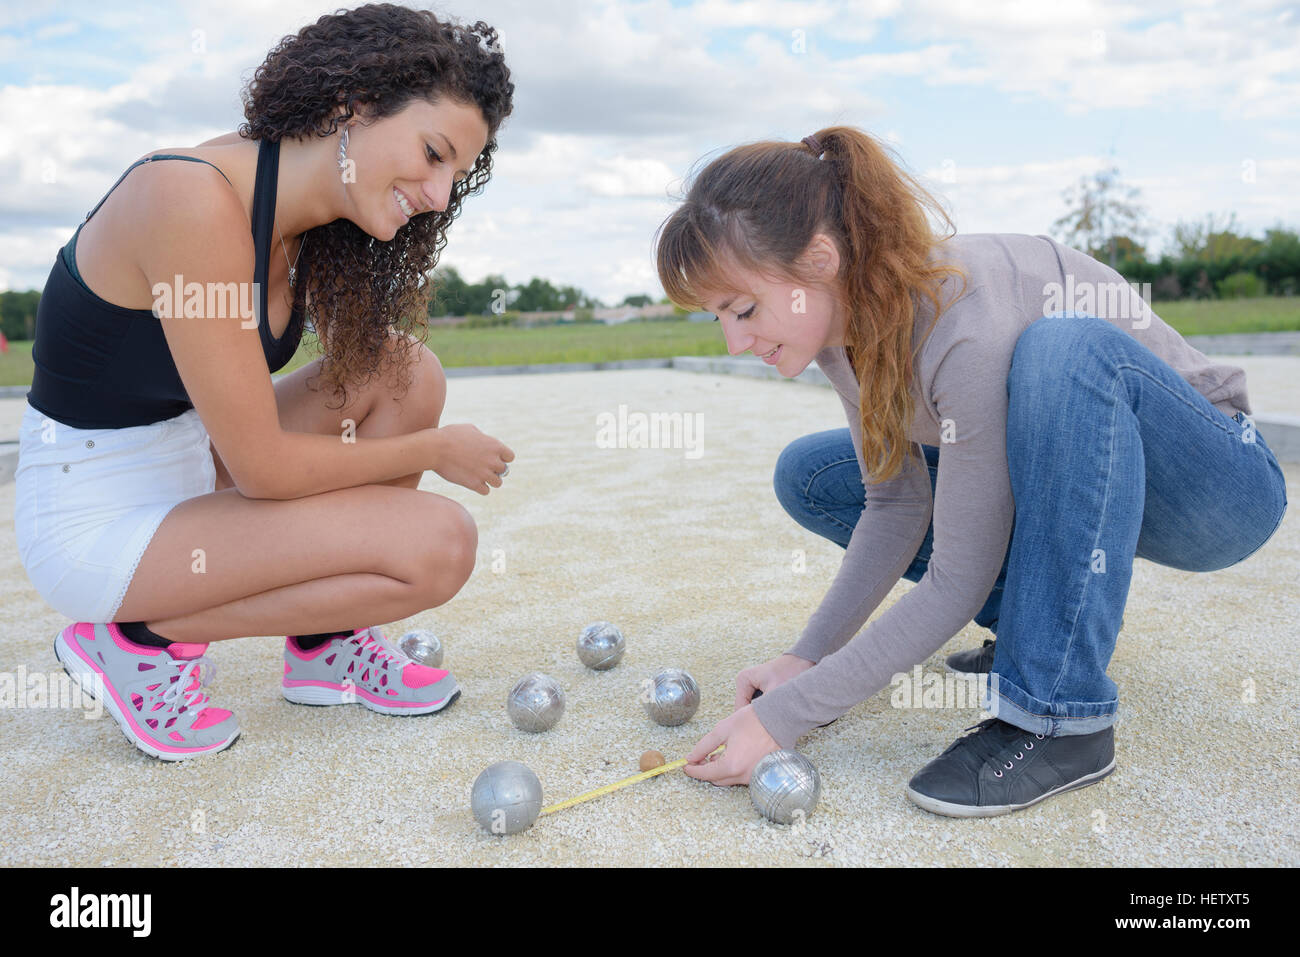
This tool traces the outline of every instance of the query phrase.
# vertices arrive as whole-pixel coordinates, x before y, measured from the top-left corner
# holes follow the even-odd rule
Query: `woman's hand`
[[[432,470],[448,481],[461,485],[482,495],[488,495],[489,486],[500,488],[502,484],[501,474],[515,457],[514,453],[500,441],[483,433],[472,424],[453,424],[428,431],[437,433],[438,445]]]
[[[780,749],[779,744],[769,735],[751,706],[746,706],[719,722],[710,733],[703,738],[688,755],[683,771],[690,777],[720,785],[748,785],[755,766],[764,755]],[[712,755],[719,745],[727,746],[721,754]]]
[[[784,654],[765,663],[745,669],[737,675],[735,709],[739,711],[750,704],[756,691],[765,693],[812,667],[815,663],[791,654]]]
[[[767,692],[812,667],[815,663],[791,654],[784,654],[763,664],[743,670],[737,675],[735,709],[731,716],[719,722],[714,728],[688,755],[684,772],[689,776],[721,785],[748,784],[754,767],[763,756],[780,748],[758,718],[751,704],[755,692]],[[721,745],[725,745],[725,751],[717,755],[712,754]]]

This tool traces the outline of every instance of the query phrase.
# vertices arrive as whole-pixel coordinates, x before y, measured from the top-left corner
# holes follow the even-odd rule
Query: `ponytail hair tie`
[[[817,139],[815,135],[810,135],[803,138],[801,142],[807,145],[819,159],[825,150]]]

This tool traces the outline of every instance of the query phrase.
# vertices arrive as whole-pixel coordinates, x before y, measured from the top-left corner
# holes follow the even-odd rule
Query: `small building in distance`
[[[556,311],[523,312],[518,314],[516,325],[523,327],[561,323],[571,323],[576,321],[580,312],[589,312],[591,319],[609,325],[638,320],[667,319],[674,317],[675,307],[670,304],[653,304],[641,307],[625,306],[580,310],[573,308]],[[466,323],[467,316],[444,316],[429,319],[429,325],[454,327]],[[711,320],[712,314],[702,314]]]
[[[671,318],[674,312],[674,307],[670,304],[653,304],[641,307],[631,306],[622,306],[606,308],[598,308],[593,311],[593,318],[608,324],[616,324],[636,320]]]

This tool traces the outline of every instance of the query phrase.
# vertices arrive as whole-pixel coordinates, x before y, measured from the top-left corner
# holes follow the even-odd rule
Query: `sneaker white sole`
[[[56,657],[69,677],[76,682],[85,695],[101,702],[130,743],[149,756],[162,760],[175,762],[221,751],[231,746],[240,734],[239,730],[225,740],[209,747],[186,752],[180,752],[164,750],[134,732],[112,693],[96,693],[106,691],[104,679],[67,644],[62,630],[55,636],[54,649]]]
[[[927,811],[946,816],[968,818],[997,816],[1028,808],[1052,796],[1093,784],[1110,774],[1115,769],[1115,760],[1113,759],[1105,768],[1054,789],[1025,804],[978,806],[957,804],[936,799],[913,790],[910,785],[905,788],[905,796],[915,804]]]
[[[359,704],[374,712],[389,715],[423,715],[437,712],[449,706],[459,697],[461,690],[453,681],[451,692],[439,701],[416,707],[393,707],[374,702],[354,691],[347,691],[316,685],[304,685],[281,688],[284,698],[292,703],[316,706],[329,706],[347,704]]]

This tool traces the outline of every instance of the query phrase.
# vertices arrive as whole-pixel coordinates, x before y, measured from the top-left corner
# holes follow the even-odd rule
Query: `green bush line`
[[[445,367],[591,362],[690,355],[725,355],[727,350],[718,325],[708,322],[675,321],[633,322],[610,326],[587,323],[569,323],[529,328],[506,326],[479,328],[432,326],[426,341]],[[1300,297],[1261,297],[1255,298],[1157,303],[1154,308],[1157,315],[1183,335],[1218,334],[1300,330]],[[30,385],[32,372],[31,341],[11,341],[8,353],[0,355],[0,385]],[[314,338],[309,333],[295,357],[283,371],[292,371],[319,356]]]

